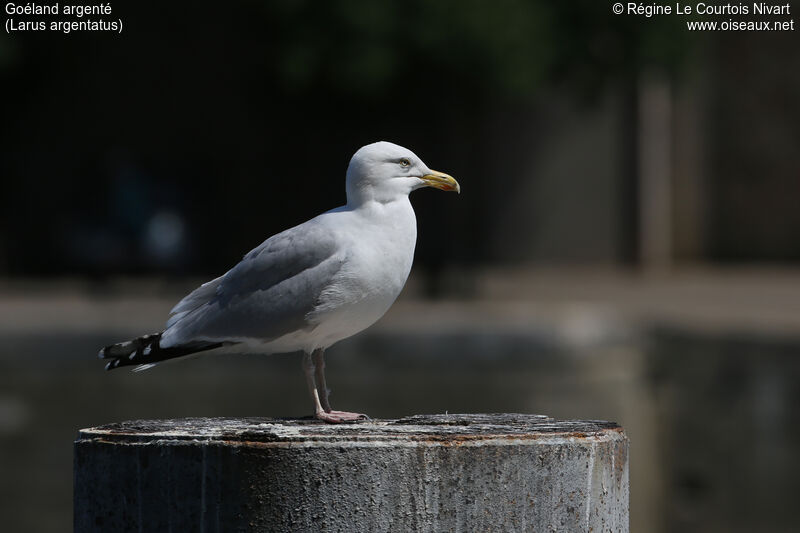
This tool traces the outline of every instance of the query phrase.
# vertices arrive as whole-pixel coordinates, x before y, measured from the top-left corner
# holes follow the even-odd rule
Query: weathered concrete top
[[[195,418],[128,421],[79,430],[78,442],[90,440],[119,443],[143,443],[157,441],[195,441],[199,443],[216,442],[232,445],[244,445],[278,443],[349,443],[353,444],[387,442],[395,444],[408,443],[449,445],[505,439],[517,443],[528,441],[586,439],[614,440],[624,438],[622,429],[616,422],[598,421],[559,421],[543,415],[517,414],[439,414],[435,415],[418,415],[392,420],[371,420],[356,424],[340,425],[329,425],[310,418],[300,419],[265,418]]]
[[[560,421],[540,415],[514,414],[446,414],[413,416],[394,420],[373,420],[350,425],[328,425],[312,419],[221,418],[133,421],[80,430],[75,447],[75,531],[295,531],[299,532],[448,531],[607,531],[628,532],[628,443],[622,428],[610,421]]]

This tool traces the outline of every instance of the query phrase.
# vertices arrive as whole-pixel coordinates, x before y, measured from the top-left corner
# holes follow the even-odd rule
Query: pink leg
[[[303,359],[303,367],[306,378],[307,384],[315,409],[315,417],[329,423],[334,423],[353,422],[368,419],[367,415],[341,411],[335,411],[331,409],[328,399],[328,392],[325,380],[324,369],[324,349],[317,349],[311,354],[305,353]]]

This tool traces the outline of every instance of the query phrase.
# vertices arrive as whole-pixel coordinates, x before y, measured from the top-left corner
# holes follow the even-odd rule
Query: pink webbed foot
[[[316,418],[329,423],[352,423],[367,420],[370,418],[365,414],[332,410],[328,412],[323,411],[315,413]]]

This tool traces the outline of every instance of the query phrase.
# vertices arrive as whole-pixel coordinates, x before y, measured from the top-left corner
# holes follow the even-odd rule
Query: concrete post
[[[81,430],[75,443],[74,531],[182,531],[376,532],[381,531],[628,532],[628,439],[616,423],[597,421],[558,421],[539,415],[496,414],[492,415],[420,415],[397,420],[377,420],[351,425],[324,425],[312,420],[256,419],[193,419],[134,421]]]

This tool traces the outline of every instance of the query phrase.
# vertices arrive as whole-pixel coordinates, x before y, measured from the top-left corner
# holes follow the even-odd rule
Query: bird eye
[[[405,158],[402,158],[400,161],[400,166],[405,168],[410,166],[410,162],[409,159]]]

